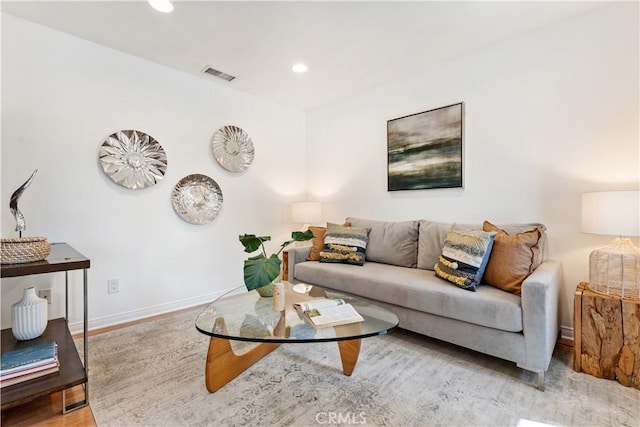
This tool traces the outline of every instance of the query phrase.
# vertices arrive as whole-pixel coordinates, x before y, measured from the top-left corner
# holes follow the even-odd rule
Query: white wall
[[[37,168],[39,173],[18,204],[27,219],[27,236],[46,236],[51,242],[66,241],[91,259],[89,313],[92,328],[211,300],[215,294],[242,284],[242,263],[245,255],[236,236],[245,233],[271,234],[277,241],[287,237],[290,201],[304,199],[306,186],[303,161],[306,157],[304,114],[180,72],[3,14],[2,19],[2,104],[1,213],[3,237],[15,237],[15,224],[8,205],[11,194]],[[168,155],[168,170],[162,182],[145,190],[130,190],[113,183],[102,171],[98,161],[98,148],[108,135],[122,129],[137,129],[156,137]],[[181,178],[194,172],[211,176],[222,188],[225,203],[219,216],[209,225],[190,225],[177,216],[170,201],[171,190]],[[253,165],[243,174],[228,173],[211,156],[210,139],[216,130],[231,123],[247,130],[257,151]],[[2,328],[10,327],[10,305],[20,298],[24,286],[55,287],[54,304],[49,311],[52,318],[63,314],[63,274],[50,274],[18,279],[2,279]],[[72,273],[72,321],[76,330],[81,319],[81,273]],[[107,278],[120,277],[120,293],[107,295]]]
[[[638,188],[640,179],[639,120],[638,3],[615,3],[561,23],[494,45],[425,70],[407,70],[406,76],[394,76],[388,84],[307,113],[293,110],[2,14],[1,236],[14,236],[14,222],[7,206],[10,194],[38,167],[38,176],[19,204],[27,219],[27,235],[44,235],[51,241],[67,241],[93,260],[89,273],[91,326],[99,326],[199,303],[241,282],[243,253],[236,237],[243,232],[272,233],[276,241],[286,238],[290,202],[306,195],[323,201],[326,219],[337,222],[349,215],[388,220],[423,218],[444,221],[479,222],[486,218],[494,222],[539,221],[548,225],[550,257],[562,261],[565,279],[561,310],[563,326],[572,326],[572,294],[577,282],[588,279],[588,252],[609,242],[609,237],[580,234],[580,193],[587,191]],[[462,101],[466,103],[465,189],[386,192],[386,120]],[[139,129],[153,135],[166,150],[170,162],[165,180],[150,189],[135,191],[114,185],[101,171],[96,155],[103,139],[118,129]],[[190,225],[175,215],[170,203],[170,191],[178,180],[189,173],[204,173],[218,181],[225,195],[224,209],[213,223],[203,226]],[[250,134],[256,147],[256,160],[245,174],[232,174],[223,170],[210,155],[209,141],[215,129],[235,123]],[[62,275],[44,275],[21,279],[2,279],[2,328],[10,326],[10,307],[26,286],[53,287],[60,303]],[[72,274],[73,301],[72,322],[80,321],[80,273]],[[107,295],[106,279],[120,277],[121,293]],[[61,315],[62,305],[52,307],[52,318]],[[298,159],[307,157],[306,181],[305,168]]]
[[[550,244],[549,257],[563,262],[564,280],[561,305],[561,324],[571,328],[573,293],[578,282],[588,280],[588,257],[591,250],[609,243],[610,237],[581,234],[580,229],[581,193],[589,191],[639,188],[639,43],[638,6],[636,2],[612,4],[564,22],[496,44],[448,62],[435,64],[429,70],[408,70],[406,76],[395,76],[388,84],[313,111],[307,115],[309,195],[324,202],[327,218],[336,221],[348,216],[387,220],[424,218],[450,222],[542,222],[547,225]],[[465,102],[465,130],[464,189],[452,189],[386,192],[386,120],[459,102]],[[429,52],[410,52],[425,56]]]

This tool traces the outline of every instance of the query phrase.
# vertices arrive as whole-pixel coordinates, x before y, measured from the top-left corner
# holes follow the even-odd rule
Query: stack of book
[[[0,358],[0,388],[2,388],[57,372],[59,371],[59,361],[57,355],[57,343],[53,342],[48,342],[40,343],[27,347],[3,353]]]

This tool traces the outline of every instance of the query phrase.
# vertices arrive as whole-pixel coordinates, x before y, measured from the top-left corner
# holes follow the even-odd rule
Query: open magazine
[[[296,310],[300,314],[316,328],[320,328],[336,326],[364,321],[364,319],[355,309],[351,304],[346,303],[341,299],[318,299],[316,300],[292,304]]]

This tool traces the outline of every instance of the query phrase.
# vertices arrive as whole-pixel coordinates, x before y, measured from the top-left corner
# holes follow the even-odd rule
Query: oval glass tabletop
[[[389,311],[357,297],[310,285],[300,284],[294,286],[285,281],[285,311],[273,311],[273,298],[260,297],[256,291],[248,291],[242,286],[231,291],[219,298],[203,309],[196,319],[195,324],[197,330],[208,336],[241,341],[281,343],[335,341],[350,340],[384,334],[398,326],[398,317]],[[310,324],[292,305],[320,298],[341,299],[353,306],[365,321],[330,327],[317,328]]]

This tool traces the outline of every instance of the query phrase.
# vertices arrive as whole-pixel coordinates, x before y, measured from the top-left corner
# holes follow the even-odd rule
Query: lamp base
[[[611,245],[600,249],[594,250],[590,255],[589,288],[593,291],[609,295],[614,295],[627,299],[640,300],[640,250],[627,238],[620,237],[615,239]]]

